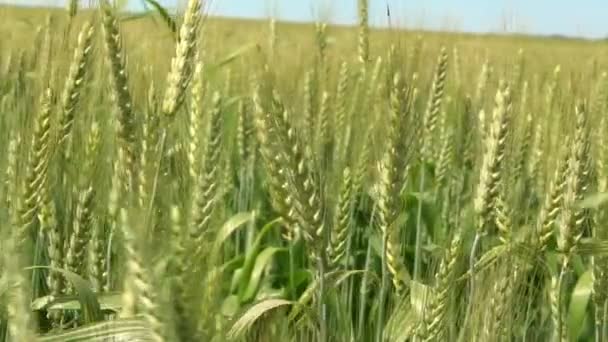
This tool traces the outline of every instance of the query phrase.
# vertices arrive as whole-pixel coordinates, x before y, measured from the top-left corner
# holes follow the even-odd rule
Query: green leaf
[[[92,291],[92,287],[91,283],[75,273],[64,269],[55,268],[44,266],[33,266],[26,269],[47,269],[61,273],[74,287],[77,293],[80,304],[83,309],[83,317],[85,324],[90,323],[98,322],[103,320],[103,316],[99,302],[96,294]]]
[[[236,214],[226,221],[219,231],[217,235],[216,239],[214,243],[214,249],[218,250],[227,239],[230,235],[250,221],[254,221],[256,212],[252,211],[248,212],[240,213]]]
[[[77,296],[71,296],[67,295],[55,297],[50,295],[35,299],[31,305],[31,309],[35,311],[44,310],[80,310],[83,309]],[[103,311],[110,311],[119,312],[122,306],[121,299],[121,294],[117,292],[110,293],[105,293],[96,295],[100,305],[100,309]]]
[[[577,205],[581,208],[596,209],[603,206],[604,205],[608,202],[608,193],[593,193],[595,194],[590,194],[588,195],[582,200]]]
[[[283,299],[287,297],[287,292],[284,287],[278,288],[273,288],[270,282],[265,282],[260,288],[257,293],[256,300],[275,299]]]
[[[233,273],[231,281],[230,292],[232,293],[236,292],[239,287],[239,286],[243,272],[243,269],[241,268],[237,268]]]
[[[387,341],[400,342],[405,342],[410,340],[413,334],[416,324],[420,319],[416,312],[412,307],[412,301],[407,297],[402,297],[397,303],[396,307],[393,311],[386,325],[385,336]]]
[[[149,16],[150,14],[150,12],[144,12],[140,13],[136,13],[124,16],[120,18],[121,23],[122,22],[126,22],[133,21],[145,18]]]
[[[417,316],[422,317],[424,311],[424,307],[428,297],[431,292],[430,287],[422,283],[411,280],[410,283],[411,292],[410,297],[411,305],[412,309],[416,312]]]
[[[590,297],[592,292],[592,288],[593,284],[591,271],[588,270],[579,278],[572,292],[569,308],[567,324],[568,324],[569,335],[572,340],[577,340],[582,330]]]
[[[7,278],[7,277],[4,276],[0,278],[0,298],[1,298],[8,293],[8,292],[13,286],[11,286]]]
[[[256,44],[249,44],[244,46],[243,46],[233,52],[227,56],[222,59],[214,65],[210,67],[211,71],[215,71],[212,69],[219,69],[231,63],[242,55],[243,55],[249,51],[256,47]]]
[[[261,229],[256,238],[254,242],[248,251],[246,255],[244,264],[242,268],[242,274],[240,280],[238,291],[239,298],[243,298],[248,285],[250,276],[257,258],[257,256],[261,248],[263,240],[266,234],[271,231],[274,225],[282,221],[281,217],[274,220],[268,223]]]
[[[269,299],[257,303],[249,308],[233,325],[228,333],[229,339],[236,339],[242,336],[263,314],[276,309],[280,307],[292,305],[295,303],[293,302],[281,299]]]
[[[308,269],[298,269],[293,272],[294,284],[294,286],[297,288],[301,285],[312,279],[312,274],[310,270]]]
[[[595,238],[584,238],[580,240],[580,241],[577,247],[577,252],[582,255],[591,256],[608,255],[608,241],[602,240]]]
[[[240,308],[239,298],[235,295],[231,295],[226,298],[223,300],[221,311],[223,315],[228,317],[232,317],[237,313]]]
[[[479,273],[481,271],[494,264],[499,257],[505,253],[508,249],[506,245],[501,244],[492,248],[482,255],[476,263],[474,267],[476,273]],[[469,278],[471,275],[471,270],[469,270],[463,275],[456,280],[460,281]]]
[[[58,333],[43,335],[38,338],[36,342],[54,342],[77,341],[153,341],[155,336],[153,332],[148,325],[146,321],[140,318],[131,318],[127,319],[119,319],[90,324],[77,328]]]
[[[248,302],[254,299],[259,288],[260,282],[263,272],[266,268],[274,255],[279,252],[288,252],[288,249],[284,248],[274,247],[268,247],[259,254],[257,258],[247,283],[248,283],[247,287],[245,291],[240,297],[241,302]]]
[[[173,37],[177,37],[177,25],[175,21],[164,7],[159,3],[155,0],[143,0],[150,5],[156,10],[171,32]]]
[[[312,282],[300,297],[297,302],[299,305],[295,307],[293,311],[289,314],[289,320],[292,321],[296,319],[302,311],[301,309],[306,307],[309,303],[317,289],[319,285],[318,278]],[[351,270],[349,271],[336,271],[327,273],[324,278],[327,283],[326,286],[329,288],[336,287],[344,281],[349,278],[349,277],[367,272],[366,270]],[[370,277],[369,281],[374,280],[379,281],[379,279],[374,278]],[[368,275],[375,275],[371,271]]]

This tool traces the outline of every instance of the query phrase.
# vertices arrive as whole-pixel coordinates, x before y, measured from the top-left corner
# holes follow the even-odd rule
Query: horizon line
[[[596,42],[607,40],[608,36],[602,37],[589,37],[577,35],[561,34],[534,33],[514,31],[510,32],[506,31],[491,30],[485,31],[474,31],[458,29],[439,29],[415,27],[404,25],[394,25],[389,21],[390,25],[375,25],[370,22],[369,27],[373,29],[388,30],[394,29],[402,31],[412,31],[417,32],[472,35],[482,36],[519,37],[550,39],[560,39]],[[241,16],[235,15],[215,14],[210,12],[205,13],[206,17],[221,19],[235,20],[258,21],[270,20],[274,18],[277,22],[291,24],[313,24],[320,21],[314,20],[286,18],[268,16]],[[59,10],[64,7],[52,4],[42,5],[22,3],[20,4],[10,3],[0,0],[0,6],[30,9],[42,9]],[[154,9],[144,7],[139,9],[135,8],[124,9],[120,12],[127,13],[157,13]],[[331,26],[354,28],[358,26],[356,22],[334,22],[330,21],[325,21]],[[174,18],[179,10],[178,6],[163,6]],[[94,10],[86,4],[81,4],[80,8],[86,8],[86,10]]]

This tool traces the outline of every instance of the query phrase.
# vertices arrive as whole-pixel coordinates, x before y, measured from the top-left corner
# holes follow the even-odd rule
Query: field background
[[[192,53],[185,55],[182,74],[172,68],[177,39],[160,13],[120,14],[112,10],[83,10],[71,17],[66,10],[0,6],[0,341],[57,341],[115,337],[147,341],[608,341],[608,271],[605,193],[608,188],[608,76],[607,42],[565,38],[413,31],[351,27],[202,17],[192,41]],[[74,57],[83,58],[77,39],[87,21],[93,28],[85,59],[71,67]],[[172,78],[177,81],[175,110],[165,110]],[[107,31],[115,26],[123,51],[109,45]],[[126,88],[117,87],[116,75],[126,75]],[[174,19],[178,30],[185,21],[181,14]]]

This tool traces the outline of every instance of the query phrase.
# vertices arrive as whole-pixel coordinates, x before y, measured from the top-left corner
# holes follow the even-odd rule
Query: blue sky
[[[558,34],[596,38],[608,36],[608,0],[426,0],[370,0],[370,17],[372,25],[387,26],[386,6],[391,9],[391,25],[438,30],[444,29],[471,32],[500,32],[505,31],[536,34]],[[308,21],[324,18],[331,22],[345,24],[356,23],[356,0],[207,0],[208,13],[226,16],[263,18],[272,15],[282,19],[294,21]],[[1,3],[44,4],[62,6],[66,0],[0,0]],[[170,7],[182,6],[186,0],[158,0],[163,4]],[[141,0],[128,0],[130,8],[141,8]],[[90,0],[79,0],[86,3]]]

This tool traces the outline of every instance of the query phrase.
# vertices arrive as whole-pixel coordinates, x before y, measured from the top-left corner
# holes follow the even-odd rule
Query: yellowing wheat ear
[[[369,55],[369,4],[368,0],[358,0],[359,31],[358,42],[358,52],[359,60],[362,64],[366,64],[369,60],[370,56]]]
[[[343,27],[327,21],[328,7],[320,6],[311,24],[282,23],[279,16],[260,22],[205,17],[214,2],[181,0],[175,9],[166,7],[170,0],[144,0],[148,13],[132,13],[133,0],[65,0],[60,11],[6,7],[0,9],[0,285],[0,341],[253,341],[426,341],[608,341],[608,257],[606,253],[608,206],[608,70],[602,42],[403,31],[393,19],[395,1],[350,0],[357,9],[355,27]],[[220,3],[244,8],[253,0]]]
[[[193,67],[193,58],[196,52],[199,26],[201,19],[201,0],[190,0],[184,16],[184,20],[180,29],[179,36],[179,40],[176,47],[176,52],[171,64],[171,70],[168,75],[167,86],[162,106],[163,113],[169,117],[173,116],[182,103],[187,88],[190,82],[191,74]]]
[[[75,17],[78,11],[78,0],[69,0],[67,4],[67,8],[68,16],[70,19],[71,20]]]
[[[82,89],[84,85],[86,74],[88,70],[92,52],[92,46],[94,29],[89,23],[85,23],[82,28],[78,38],[78,44],[75,50],[68,76],[66,80],[61,99],[62,110],[61,131],[59,136],[60,142],[66,141],[71,135],[75,112],[80,99]]]
[[[133,108],[132,97],[129,86],[121,35],[119,28],[117,19],[110,4],[105,0],[102,2],[102,24],[105,41],[106,53],[107,58],[110,65],[110,71],[112,83],[112,96],[118,112],[117,125],[117,136],[119,140],[119,148],[124,159],[124,164],[120,166],[126,169],[121,171],[125,176],[121,180],[123,185],[130,189],[133,185],[134,169],[136,156],[135,155],[135,116]]]

